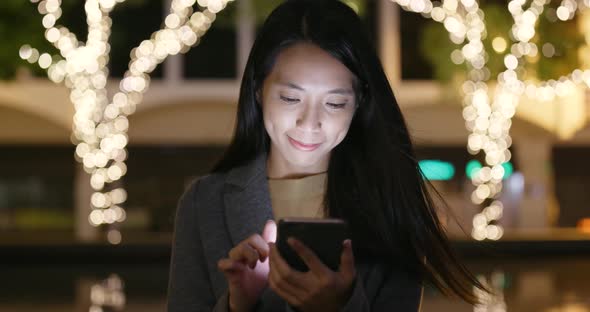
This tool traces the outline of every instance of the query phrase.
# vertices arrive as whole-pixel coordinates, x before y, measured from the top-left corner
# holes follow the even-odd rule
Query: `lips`
[[[292,145],[298,149],[305,151],[312,151],[318,148],[321,144],[322,143],[314,144],[306,144],[291,138],[292,137],[288,137],[289,140]]]

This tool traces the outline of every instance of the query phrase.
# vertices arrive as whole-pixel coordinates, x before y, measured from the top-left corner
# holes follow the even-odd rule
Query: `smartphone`
[[[297,239],[311,249],[325,265],[334,271],[338,271],[343,247],[343,241],[350,238],[347,223],[341,219],[330,218],[326,219],[308,218],[285,218],[279,220],[276,245],[281,255],[292,268],[305,273],[309,268],[287,242],[288,237],[292,237]]]

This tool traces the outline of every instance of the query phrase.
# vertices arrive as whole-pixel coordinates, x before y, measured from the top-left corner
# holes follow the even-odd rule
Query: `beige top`
[[[276,222],[282,218],[289,217],[308,217],[323,218],[323,206],[322,206],[326,183],[327,173],[318,174],[296,179],[268,179],[271,202],[273,212]]]

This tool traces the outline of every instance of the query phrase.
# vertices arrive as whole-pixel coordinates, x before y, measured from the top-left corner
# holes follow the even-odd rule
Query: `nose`
[[[322,124],[321,119],[321,111],[312,105],[307,105],[301,112],[297,119],[296,123],[297,127],[301,128],[303,130],[312,131],[316,131],[320,129]]]

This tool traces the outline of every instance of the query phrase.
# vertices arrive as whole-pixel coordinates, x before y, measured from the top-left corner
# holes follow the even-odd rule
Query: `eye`
[[[328,103],[326,104],[332,108],[337,109],[345,108],[343,107],[348,103]]]
[[[286,102],[290,103],[294,103],[299,102],[299,99],[286,97],[284,96],[280,96],[280,99]]]

